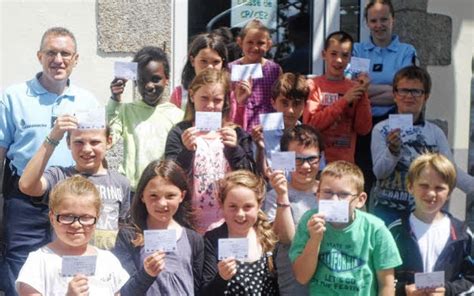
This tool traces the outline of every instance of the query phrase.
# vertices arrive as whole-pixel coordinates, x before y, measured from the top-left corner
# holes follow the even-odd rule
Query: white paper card
[[[284,128],[284,124],[283,113],[281,112],[275,112],[273,113],[259,114],[260,125],[261,124],[264,131],[273,130],[283,130]]]
[[[271,155],[271,166],[273,170],[279,170],[291,172],[291,171],[295,171],[296,164],[295,163],[295,153],[294,151],[290,151],[288,152],[272,152]]]
[[[144,230],[145,252],[150,253],[157,251],[172,252],[177,250],[177,245],[176,240],[177,242],[176,229],[164,229],[162,230]]]
[[[407,130],[412,128],[413,126],[413,115],[411,114],[390,114],[389,117],[389,124],[390,130],[396,129]]]
[[[249,243],[247,238],[229,238],[225,239],[218,239],[218,259],[221,260],[232,257],[238,260],[244,260],[248,258],[249,247]]]
[[[103,107],[98,107],[100,108],[91,109],[87,111],[83,112],[77,112],[73,115],[76,117],[78,124],[78,129],[106,129],[105,108]]]
[[[335,200],[319,200],[319,213],[325,213],[325,220],[329,222],[342,223],[347,223],[349,220],[349,202],[346,200],[341,201]]]
[[[138,63],[134,62],[126,62],[116,61],[114,64],[114,76],[118,78],[123,78],[129,80],[136,80],[137,78],[137,73]]]
[[[220,112],[196,112],[195,117],[195,126],[197,130],[204,131],[215,131],[221,128],[222,122],[222,113]]]
[[[350,67],[350,71],[354,73],[360,73],[362,72],[369,73],[370,67],[370,59],[354,57],[351,58]]]
[[[415,273],[415,285],[417,289],[432,288],[443,287],[445,283],[444,280],[444,271],[436,271],[438,272],[422,273]]]
[[[65,277],[74,276],[77,274],[82,274],[86,276],[93,276],[95,273],[97,256],[62,256],[62,264],[61,275]]]
[[[263,76],[262,67],[260,63],[259,63],[254,64],[238,65],[233,65],[232,67],[231,80],[234,81],[239,81],[246,80],[250,78],[255,79],[262,78]]]

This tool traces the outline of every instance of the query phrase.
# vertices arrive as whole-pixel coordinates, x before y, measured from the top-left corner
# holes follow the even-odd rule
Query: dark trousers
[[[17,295],[15,289],[15,281],[29,253],[38,249],[51,241],[51,233],[48,215],[48,206],[40,202],[42,198],[33,198],[20,192],[18,188],[18,176],[10,176],[9,180],[4,185],[4,197],[3,220],[5,248],[5,252],[2,263],[0,261],[0,279],[1,289],[5,290],[5,295]]]

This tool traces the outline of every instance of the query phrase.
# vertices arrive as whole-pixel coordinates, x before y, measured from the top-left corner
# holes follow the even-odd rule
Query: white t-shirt
[[[445,215],[442,219],[431,224],[427,224],[420,220],[412,213],[409,218],[410,226],[416,237],[422,258],[424,272],[433,272],[436,261],[446,245],[450,234],[450,219]]]
[[[61,277],[62,257],[53,252],[49,247],[45,246],[35,251],[30,253],[25,263],[21,269],[18,277],[16,281],[16,289],[18,290],[20,282],[27,284],[43,295],[59,295],[64,296],[67,291],[69,283],[73,277]],[[122,286],[126,283],[129,277],[128,273],[123,269],[118,259],[110,251],[101,250],[96,248],[97,254],[96,270],[95,275],[88,277],[89,295],[113,295],[118,292]]]

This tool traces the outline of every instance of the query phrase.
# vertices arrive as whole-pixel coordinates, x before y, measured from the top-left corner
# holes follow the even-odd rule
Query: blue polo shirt
[[[0,101],[0,146],[7,149],[7,157],[10,161],[11,169],[21,176],[27,163],[33,156],[41,145],[46,137],[51,131],[54,121],[59,115],[70,114],[79,111],[83,111],[100,106],[97,100],[91,93],[69,83],[68,87],[63,94],[59,95],[47,91],[40,83],[38,79],[42,73],[38,73],[35,78],[24,83],[11,86],[5,90]],[[65,139],[63,139],[48,162],[48,166],[54,165],[69,166],[74,164],[71,154],[67,147]]]
[[[416,50],[412,45],[405,43],[400,43],[398,35],[393,35],[391,43],[387,47],[383,48],[377,46],[373,43],[372,38],[368,41],[360,43],[354,43],[352,56],[370,59],[371,62],[369,76],[371,80],[371,84],[387,84],[392,85],[394,75],[402,68],[413,64],[414,59],[416,56]],[[372,116],[381,116],[387,113],[393,106],[372,106]]]

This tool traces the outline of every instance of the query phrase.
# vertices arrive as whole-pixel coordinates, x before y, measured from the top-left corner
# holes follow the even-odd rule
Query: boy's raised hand
[[[262,149],[262,151],[265,147],[264,143],[263,130],[263,126],[261,125],[257,125],[255,126],[254,126],[251,133],[252,139],[256,144],[257,148]]]
[[[196,139],[197,133],[198,132],[195,127],[190,127],[183,132],[181,136],[181,141],[182,139],[183,144],[187,150],[191,151],[195,151],[197,147]]]
[[[401,130],[397,128],[392,130],[387,134],[386,141],[388,148],[393,155],[398,156],[400,153],[402,143],[401,138]]]
[[[145,258],[143,263],[146,273],[152,277],[157,277],[160,272],[164,270],[165,266],[165,253],[162,251],[158,251]]]
[[[53,140],[59,141],[63,138],[65,133],[69,131],[73,130],[77,128],[78,124],[76,117],[69,115],[62,115],[57,118],[51,131],[49,135],[49,138]]]
[[[233,258],[227,258],[218,262],[218,271],[221,278],[227,281],[228,281],[236,274],[237,270],[237,264],[235,259]]]
[[[236,83],[234,91],[236,100],[237,100],[237,103],[241,105],[245,103],[248,98],[251,94],[252,90],[252,81],[253,80],[249,79],[247,80],[243,80]]]
[[[276,171],[272,171],[269,175],[269,179],[272,187],[275,191],[277,194],[277,202],[286,204],[289,203],[288,196],[288,183],[285,175],[283,171],[279,170],[274,170]],[[286,196],[286,200],[280,200],[281,196]]]
[[[307,223],[307,228],[311,239],[321,242],[322,239],[325,231],[326,231],[324,215],[319,213],[316,213],[311,216]]]
[[[121,101],[121,95],[123,94],[124,90],[127,80],[122,78],[114,78],[110,85],[111,93],[111,98],[116,101],[119,102]]]
[[[365,89],[365,93],[366,91],[367,93],[370,82],[370,79],[367,73],[363,72],[359,74],[358,79],[357,79],[360,85],[361,86]]]
[[[222,142],[225,146],[230,147],[236,147],[238,143],[237,136],[235,129],[234,129],[230,127],[224,127],[218,130],[221,137]]]
[[[345,99],[349,104],[360,99],[365,94],[367,85],[366,87],[364,84],[360,84],[352,87],[344,94],[343,99]]]
[[[66,296],[84,296],[89,295],[88,291],[89,291],[88,281],[87,277],[81,274],[76,274],[71,280],[68,285],[68,288]]]

